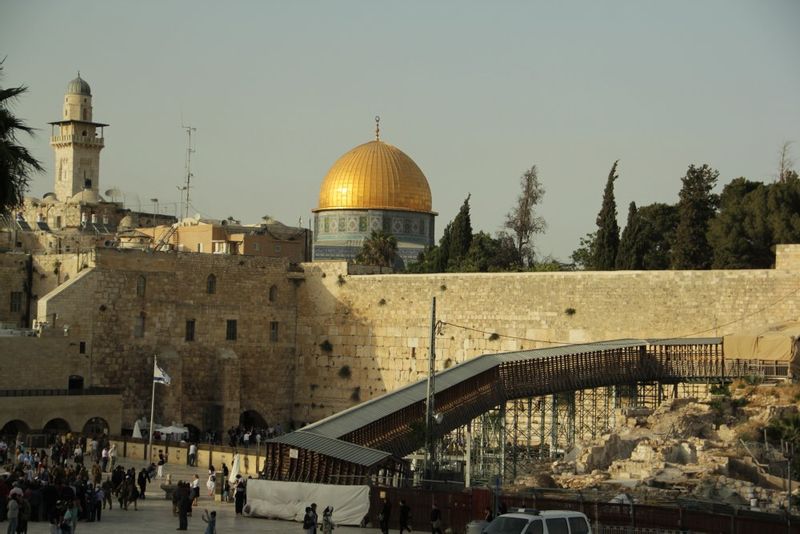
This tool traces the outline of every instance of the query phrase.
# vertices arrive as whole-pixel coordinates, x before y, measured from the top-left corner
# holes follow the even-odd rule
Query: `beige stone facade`
[[[441,369],[485,353],[618,338],[702,337],[715,336],[798,318],[800,270],[788,268],[771,270],[398,275],[350,275],[346,264],[338,262],[304,263],[298,273],[287,260],[227,255],[150,253],[99,250],[93,267],[89,266],[38,301],[38,318],[57,330],[69,324],[70,336],[85,341],[92,356],[94,385],[124,388],[124,427],[148,412],[151,360],[155,354],[175,381],[158,396],[159,416],[204,428],[225,428],[237,423],[240,412],[253,410],[270,422],[312,421],[426,376],[431,298],[437,297],[437,318],[444,322],[437,336],[437,367]],[[194,341],[186,341],[187,321],[193,321]],[[214,293],[208,293],[209,276],[214,275]],[[231,321],[236,321],[235,341],[230,338]],[[795,249],[781,248],[779,254]]]
[[[291,416],[295,367],[296,285],[287,260],[242,256],[236,257],[199,254],[146,253],[135,251],[98,250],[95,268],[86,269],[38,301],[38,318],[57,330],[69,324],[70,335],[85,341],[93,362],[93,385],[124,388],[124,424],[130,426],[135,419],[149,414],[153,355],[173,379],[169,387],[158,386],[157,420],[181,421],[201,429],[222,429],[238,424],[240,412],[253,410],[269,421],[287,421]]]
[[[297,263],[310,260],[310,232],[302,228],[288,227],[276,222],[258,225],[243,225],[226,221],[210,221],[185,219],[172,231],[171,226],[161,226],[149,228],[138,228],[137,232],[149,236],[154,244],[164,240],[168,249],[183,252],[238,255],[247,255],[264,257],[287,258],[290,262]]]

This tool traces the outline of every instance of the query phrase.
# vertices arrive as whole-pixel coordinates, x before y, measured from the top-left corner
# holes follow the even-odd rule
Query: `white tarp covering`
[[[322,518],[322,511],[328,506],[333,506],[333,520],[335,524],[358,526],[369,510],[369,486],[332,485],[251,479],[247,483],[247,503],[244,514],[257,517],[274,518],[302,522],[306,507],[316,502],[318,516]]]

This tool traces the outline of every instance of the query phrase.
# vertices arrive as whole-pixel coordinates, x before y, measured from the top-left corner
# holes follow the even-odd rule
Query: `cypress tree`
[[[714,216],[718,201],[718,196],[710,192],[718,180],[719,172],[704,163],[700,168],[690,164],[686,174],[682,179],[683,186],[679,194],[678,213],[678,225],[676,231],[675,240],[672,250],[672,269],[706,269],[710,267],[713,259],[713,251],[708,241],[707,236],[710,221]]]
[[[619,230],[614,192],[614,181],[619,177],[616,173],[618,160],[613,164],[608,176],[604,192],[602,206],[596,220],[598,228],[594,244],[592,263],[591,268],[595,270],[614,270],[616,263],[616,258],[619,246]]]
[[[643,268],[643,253],[641,239],[641,226],[635,202],[631,202],[629,206],[628,216],[625,228],[622,233],[616,260],[616,268],[623,270],[638,270]]]
[[[467,255],[472,241],[472,228],[471,224],[469,200],[471,195],[468,195],[461,207],[459,212],[452,222],[449,235],[448,254],[447,262],[448,270],[458,270],[460,264]],[[445,245],[442,242],[440,246]]]

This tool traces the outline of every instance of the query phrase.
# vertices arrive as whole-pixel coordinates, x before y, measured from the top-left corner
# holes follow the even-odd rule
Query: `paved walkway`
[[[160,488],[161,481],[156,480],[147,487],[148,498],[139,501],[138,512],[131,508],[127,512],[119,509],[115,500],[113,510],[103,510],[102,522],[79,522],[76,530],[78,534],[90,533],[103,534],[131,534],[135,533],[148,534],[174,532],[178,525],[178,517],[172,514],[172,503],[164,498],[164,492]],[[179,480],[190,480],[195,473],[199,475],[201,482],[201,494],[198,504],[189,520],[189,532],[203,533],[206,525],[201,518],[203,509],[217,510],[217,534],[286,533],[303,533],[301,523],[236,516],[233,503],[214,502],[207,494],[205,483],[207,476],[207,469],[167,464],[166,473],[171,474],[173,484]],[[378,534],[380,529],[349,527],[335,528],[335,534]],[[49,524],[31,522],[28,529],[29,534],[50,534]],[[144,463],[120,458],[119,463],[126,467],[135,466],[138,470]],[[0,532],[5,532],[8,523],[0,523]]]

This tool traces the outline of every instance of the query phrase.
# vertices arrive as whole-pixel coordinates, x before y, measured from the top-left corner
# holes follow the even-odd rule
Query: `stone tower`
[[[69,82],[64,100],[62,120],[50,123],[53,130],[50,143],[55,153],[55,194],[58,200],[65,201],[86,189],[99,195],[99,170],[100,152],[104,146],[103,129],[107,124],[92,122],[92,96],[89,84],[79,76]]]

